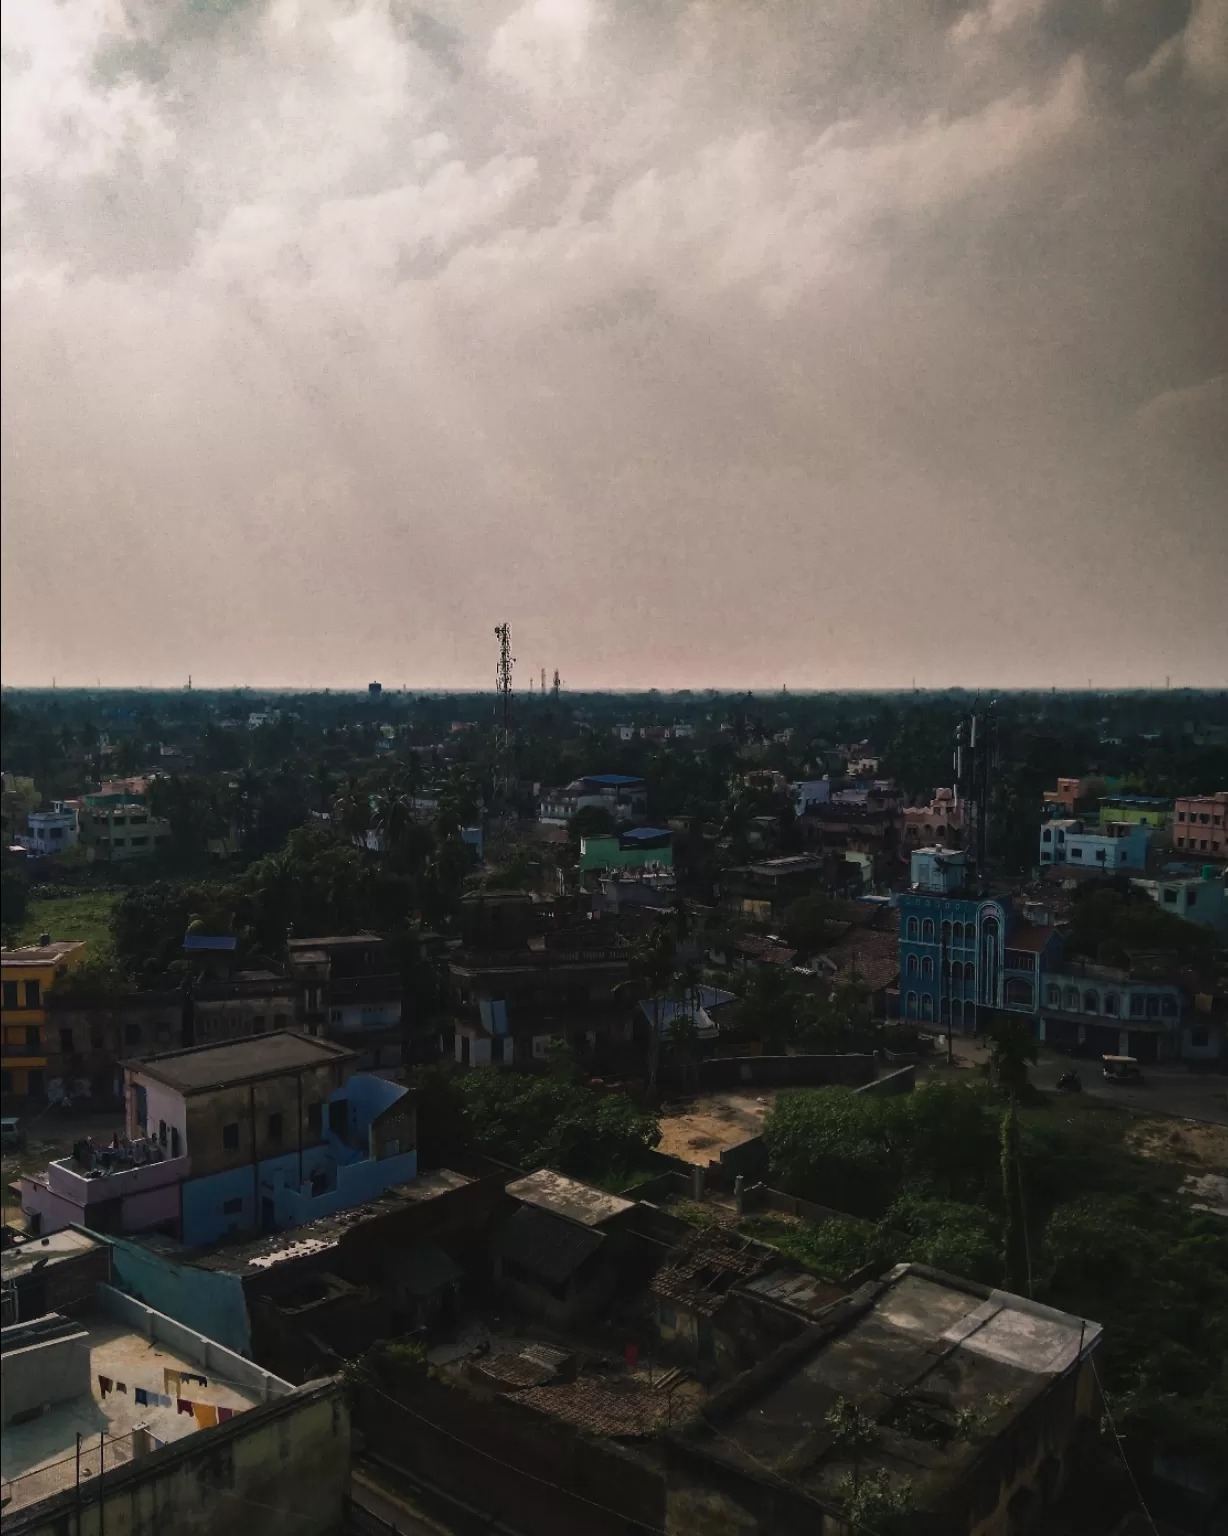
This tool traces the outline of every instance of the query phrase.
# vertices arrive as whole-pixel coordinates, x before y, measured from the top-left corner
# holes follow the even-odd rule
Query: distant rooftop
[[[307,1068],[355,1060],[355,1053],[329,1041],[287,1031],[278,1032],[168,1053],[132,1064],[141,1073],[187,1095]]]
[[[237,937],[225,935],[212,935],[190,932],[184,936],[182,948],[187,951],[208,951],[231,952],[235,950],[237,945]]]
[[[645,784],[645,780],[637,776],[613,773],[583,775],[579,782],[586,784],[594,784],[606,787],[627,787]]]
[[[565,1217],[584,1226],[596,1227],[634,1207],[635,1203],[547,1169],[541,1169],[531,1175],[508,1184],[505,1189],[509,1195],[527,1205],[532,1205]]]
[[[0,964],[15,966],[39,966],[55,964],[77,951],[85,951],[85,944],[78,941],[57,941],[46,945],[31,945],[0,951]]]

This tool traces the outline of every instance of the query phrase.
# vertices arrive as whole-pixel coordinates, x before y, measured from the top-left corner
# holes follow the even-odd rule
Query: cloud
[[[152,648],[167,672],[326,682],[398,668],[416,681],[484,681],[492,610],[526,631],[517,651],[580,681],[883,681],[990,664],[998,676],[1182,674],[1167,634],[1128,613],[1165,581],[1191,613],[1189,669],[1223,676],[1209,564],[1186,559],[1167,488],[1179,482],[1189,530],[1214,538],[1215,443],[1165,397],[1223,374],[1225,218],[1210,192],[1224,161],[1216,0],[1199,0],[1184,26],[1150,0],[1057,7],[1026,0],[914,10],[855,0],[740,8],[688,0],[651,8],[585,0],[445,0],[428,10],[400,0],[258,0],[227,8],[69,0],[54,8],[6,4],[4,254],[5,638],[10,676],[68,675],[103,627],[116,679],[143,671]],[[1086,640],[1076,663],[1054,623],[1074,611]],[[38,552],[49,537],[68,552],[48,571]],[[1132,547],[1155,550],[1144,589]],[[51,632],[37,615],[50,602],[67,615]],[[194,588],[216,560],[217,592]]]

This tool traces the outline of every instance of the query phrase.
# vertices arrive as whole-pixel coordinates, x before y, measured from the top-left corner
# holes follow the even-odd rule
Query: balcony
[[[189,1176],[189,1158],[183,1157],[117,1168],[109,1172],[85,1173],[72,1157],[48,1164],[46,1179],[51,1192],[79,1206],[84,1207],[154,1190],[180,1182]]]

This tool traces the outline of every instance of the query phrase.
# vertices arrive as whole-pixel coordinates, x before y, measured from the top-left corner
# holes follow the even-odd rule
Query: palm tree
[[[371,823],[370,796],[357,779],[351,776],[333,801],[333,812],[338,828],[349,841],[361,844]]]

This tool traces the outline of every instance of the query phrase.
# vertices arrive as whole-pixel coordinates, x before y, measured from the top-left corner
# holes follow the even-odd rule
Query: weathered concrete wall
[[[91,1393],[91,1359],[86,1330],[80,1330],[66,1336],[33,1343],[25,1347],[6,1350],[0,1372],[0,1421],[6,1426],[14,1419],[39,1411],[45,1405],[56,1405]]]
[[[111,1238],[114,1277],[118,1288],[154,1309],[240,1355],[252,1355],[249,1319],[242,1281],[238,1275],[177,1262],[136,1242]]]
[[[97,1477],[82,1483],[80,1509],[73,1488],[5,1518],[5,1536],[147,1536],[158,1531],[181,1536],[234,1536],[235,1532],[259,1531],[262,1536],[329,1536],[343,1529],[350,1474],[350,1421],[341,1382],[331,1379],[305,1385],[285,1396],[165,1446],[105,1475],[101,1504]]]

